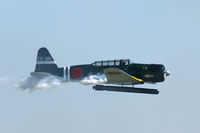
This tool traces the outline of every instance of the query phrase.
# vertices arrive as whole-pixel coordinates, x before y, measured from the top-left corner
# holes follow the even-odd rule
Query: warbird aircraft
[[[160,92],[156,89],[140,88],[135,88],[134,85],[138,85],[146,83],[152,83],[154,84],[158,82],[162,82],[165,80],[165,76],[169,76],[171,74],[170,73],[167,69],[166,71],[164,65],[160,64],[147,64],[131,63],[129,59],[112,60],[102,61],[96,61],[92,64],[78,65],[63,67],[59,68],[56,64],[54,60],[47,49],[43,47],[39,49],[37,56],[35,71],[31,73],[32,76],[40,78],[46,77],[50,75],[52,75],[60,77],[63,79],[63,82],[68,82],[70,81],[75,82],[80,81],[87,77],[91,75],[98,75],[102,74],[106,76],[107,81],[101,84],[94,84],[93,89],[98,90],[114,91],[121,92],[145,93],[148,94],[157,94]]]

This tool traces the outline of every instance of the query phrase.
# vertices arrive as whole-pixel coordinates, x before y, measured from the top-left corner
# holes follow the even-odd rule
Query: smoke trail
[[[85,85],[98,84],[103,84],[107,82],[107,79],[105,75],[103,74],[99,74],[95,75],[90,75],[79,82]]]
[[[9,76],[4,76],[0,75],[0,84],[5,83],[6,83],[13,80],[13,77]]]
[[[30,91],[38,89],[45,90],[55,87],[60,86],[63,81],[62,79],[56,76],[50,75],[52,76],[50,76],[43,78],[38,78],[33,76],[29,76],[24,78],[16,85],[14,86],[23,90],[29,89]]]
[[[43,90],[47,90],[58,86],[62,84],[63,82],[63,78],[51,75],[44,78],[40,78],[33,76],[30,75],[30,76],[23,78],[19,83],[14,86],[17,88],[19,88],[23,90],[28,90],[32,91],[38,89]],[[81,80],[80,83],[85,85],[98,84],[103,84],[107,82],[106,76],[103,74],[99,74],[95,75],[90,75]]]
[[[14,83],[15,83],[16,79],[16,77],[7,75],[8,76],[3,75],[0,75],[0,90],[2,90],[4,88],[12,88]]]

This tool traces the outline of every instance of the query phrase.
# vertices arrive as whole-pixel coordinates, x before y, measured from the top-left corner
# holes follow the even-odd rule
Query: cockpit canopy
[[[121,59],[119,60],[111,60],[97,61],[93,63],[92,64],[92,65],[97,66],[123,66],[130,65],[130,60],[128,59]]]

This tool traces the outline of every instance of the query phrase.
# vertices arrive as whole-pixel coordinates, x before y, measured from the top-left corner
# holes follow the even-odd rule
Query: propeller
[[[164,71],[165,76],[169,76],[170,75],[170,71],[169,70],[165,70],[167,71]]]

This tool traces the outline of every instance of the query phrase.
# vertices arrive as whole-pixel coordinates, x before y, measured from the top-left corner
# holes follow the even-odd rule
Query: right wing
[[[108,68],[103,70],[105,74],[108,81],[108,83],[113,84],[117,84],[130,85],[139,84],[143,84],[143,80],[141,79],[135,78],[137,77],[132,76],[129,74],[117,68]]]

